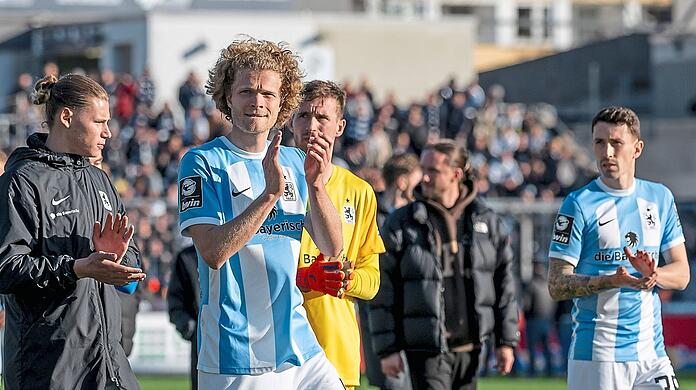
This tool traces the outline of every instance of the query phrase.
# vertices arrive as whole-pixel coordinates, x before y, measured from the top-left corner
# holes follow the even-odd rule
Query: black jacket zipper
[[[101,283],[94,279],[97,289],[99,304],[97,305],[97,309],[99,314],[100,322],[102,326],[101,339],[102,337],[102,346],[105,358],[106,365],[108,374],[111,381],[119,388],[121,388],[120,382],[115,372],[111,358],[111,353],[108,342],[107,332],[108,332],[106,320],[104,314],[104,304],[100,287]]]

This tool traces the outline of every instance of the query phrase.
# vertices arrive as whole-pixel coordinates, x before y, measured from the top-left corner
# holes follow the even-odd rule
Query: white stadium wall
[[[423,98],[425,93],[442,85],[452,76],[465,83],[473,77],[473,47],[475,43],[475,22],[470,18],[432,22],[399,20],[303,13],[260,13],[223,11],[219,12],[188,10],[184,12],[153,11],[147,14],[142,26],[120,23],[125,32],[112,27],[109,32],[116,38],[142,32],[145,36],[128,38],[133,41],[133,71],[137,76],[147,64],[157,86],[157,104],[169,101],[178,110],[177,91],[189,72],[194,70],[203,80],[218,57],[220,50],[242,34],[275,41],[286,41],[303,59],[303,67],[311,78],[359,81],[366,76],[380,99],[383,92],[394,91],[403,103]],[[104,63],[114,63],[112,49],[104,58]],[[143,61],[138,53],[145,46],[146,55]]]
[[[309,17],[274,14],[263,15],[237,12],[207,12],[188,11],[180,13],[152,13],[148,15],[147,41],[148,45],[148,62],[158,90],[158,102],[170,101],[173,107],[178,107],[177,98],[178,88],[191,70],[197,73],[204,81],[207,77],[207,72],[214,64],[221,50],[243,34],[251,35],[256,38],[274,41],[286,41],[295,48],[298,43],[316,34],[316,26]],[[187,58],[183,54],[202,44],[205,46]]]
[[[407,104],[414,100],[422,100],[426,93],[435,91],[446,83],[450,77],[455,77],[459,83],[470,81],[474,74],[474,64],[473,53],[476,42],[476,24],[472,18],[459,18],[451,20],[425,21],[405,21],[400,19],[326,18],[318,21],[320,31],[327,45],[334,49],[336,60],[336,77],[339,81],[350,79],[354,82],[367,78],[380,99],[386,91],[394,91],[401,104]]]

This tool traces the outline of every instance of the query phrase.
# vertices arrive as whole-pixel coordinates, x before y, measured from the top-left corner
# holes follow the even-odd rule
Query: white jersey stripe
[[[283,196],[281,196],[280,201],[282,209],[287,213],[292,214],[305,214],[305,209],[306,207],[299,194],[298,190],[293,183],[297,183],[297,179],[295,173],[290,169],[288,167],[282,166],[283,173],[286,179],[285,190]],[[299,248],[298,250],[298,257],[299,255]]]
[[[247,245],[238,251],[244,286],[244,292],[248,322],[248,330],[250,365],[251,370],[257,368],[262,369],[276,366],[275,347],[275,334],[273,326],[273,313],[271,309],[270,290],[263,249],[262,245]]]
[[[248,171],[244,161],[241,161],[229,166],[227,170],[230,182],[230,193],[229,195],[232,200],[232,204],[233,212],[235,217],[241,214],[253,201],[256,196],[252,187]]]
[[[596,213],[598,224],[598,232],[599,248],[603,249],[620,247],[622,244],[617,211],[615,202],[611,199],[597,206]]]
[[[574,266],[576,266],[579,260],[575,257],[566,255],[560,252],[552,251],[550,252],[549,253],[549,257],[558,259],[563,260],[573,265]]]
[[[201,318],[204,322],[201,323],[202,328],[201,343],[199,350],[199,368],[207,372],[219,373],[219,365],[220,355],[219,347],[220,331],[219,333],[220,307],[219,301],[220,297],[220,272],[207,267],[208,278],[208,289],[209,295],[208,304],[202,306]]]
[[[660,249],[661,252],[664,252],[673,247],[680,244],[685,243],[685,239],[683,235],[673,240],[662,246]],[[672,259],[667,258],[668,262]]]
[[[661,222],[659,216],[659,210],[657,204],[645,200],[641,198],[636,199],[640,213],[640,217],[643,237],[642,238],[642,245],[649,246],[660,247],[662,235]]]
[[[302,352],[295,338],[291,336],[291,348],[301,361],[300,363],[303,364],[304,360]],[[299,259],[300,253],[300,249],[301,245],[300,241],[292,240],[290,244],[294,259]],[[301,314],[303,318],[308,321],[306,311],[303,305],[299,305],[296,309],[297,312]],[[297,269],[296,268],[294,276],[296,276]],[[304,301],[304,294],[302,298]]]
[[[597,314],[593,341],[592,360],[599,361],[613,361],[615,357],[616,330],[618,321],[620,289],[612,289],[598,293],[596,310]]]
[[[654,330],[655,320],[653,290],[649,291],[640,291],[641,305],[641,313],[637,348],[638,360],[645,361],[656,359],[657,355],[655,348],[654,338],[655,334]]]
[[[193,218],[183,222],[180,225],[180,233],[186,237],[190,237],[186,230],[190,226],[201,224],[220,225],[222,224],[222,219],[221,214],[219,219],[205,217]]]

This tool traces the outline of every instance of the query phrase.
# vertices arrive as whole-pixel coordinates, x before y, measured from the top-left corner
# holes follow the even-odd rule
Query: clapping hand
[[[265,193],[270,195],[277,199],[283,194],[285,187],[285,180],[281,166],[278,159],[280,148],[281,137],[282,135],[279,130],[272,139],[269,145],[265,156],[262,162],[266,187],[265,188]]]
[[[100,221],[95,222],[93,229],[92,241],[96,252],[112,253],[116,255],[116,262],[120,263],[128,248],[131,239],[134,233],[134,227],[128,224],[128,217],[120,214],[116,214],[115,219],[112,213],[108,213],[105,224],[102,229]]]
[[[307,154],[304,165],[305,177],[307,182],[310,187],[315,187],[321,183],[323,183],[323,174],[328,170],[331,163],[331,156],[333,144],[333,140],[327,137],[322,132],[316,132],[311,135],[307,147]]]

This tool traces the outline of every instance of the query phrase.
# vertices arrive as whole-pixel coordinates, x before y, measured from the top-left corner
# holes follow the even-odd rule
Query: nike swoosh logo
[[[602,222],[600,220],[599,225],[599,226],[603,226],[615,220],[615,218]]]
[[[57,200],[53,199],[52,200],[51,202],[53,206],[57,206],[59,205],[69,198],[72,195],[69,195],[65,197]]]
[[[233,197],[236,197],[240,195],[244,192],[250,189],[250,187],[247,187],[246,189],[236,192],[233,189],[231,193]]]

